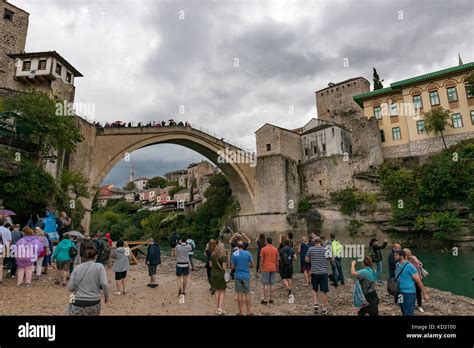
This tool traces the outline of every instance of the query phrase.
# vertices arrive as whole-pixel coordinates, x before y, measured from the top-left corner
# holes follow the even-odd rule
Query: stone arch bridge
[[[83,201],[86,210],[86,214],[82,223],[84,230],[89,234],[92,200],[100,185],[111,169],[129,153],[144,147],[162,143],[168,143],[177,144],[193,150],[204,156],[221,169],[226,176],[240,204],[240,210],[239,214],[246,215],[255,213],[255,167],[248,160],[244,163],[236,163],[229,161],[222,163],[218,160],[219,154],[231,151],[242,153],[245,151],[211,135],[191,127],[176,126],[158,127],[136,127],[98,128],[84,120],[77,118],[82,133],[85,139],[77,147],[75,153],[70,156],[68,167],[71,170],[83,173],[88,180],[91,196]]]

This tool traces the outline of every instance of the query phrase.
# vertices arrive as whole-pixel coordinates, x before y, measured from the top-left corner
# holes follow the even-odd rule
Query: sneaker
[[[323,308],[322,310],[322,314],[325,315],[329,314],[328,313],[328,309],[327,308]]]
[[[123,294],[119,291],[117,291],[112,294],[116,295],[120,295]]]
[[[157,284],[152,284],[151,283],[150,288],[155,288],[159,285]]]
[[[31,288],[31,284],[29,282],[27,285],[26,283],[26,288]]]
[[[274,302],[273,298],[272,300],[271,298],[268,302],[271,304],[275,303]]]
[[[147,284],[147,287],[150,287],[154,284],[149,283],[151,284]]]
[[[319,304],[313,304],[313,307],[314,311],[318,311],[319,309]]]
[[[425,312],[423,308],[422,307],[418,307],[419,312],[424,313]]]
[[[126,294],[127,293],[127,289],[125,287],[123,290],[123,294]]]
[[[262,299],[260,303],[263,304],[267,304],[268,302],[266,300]]]

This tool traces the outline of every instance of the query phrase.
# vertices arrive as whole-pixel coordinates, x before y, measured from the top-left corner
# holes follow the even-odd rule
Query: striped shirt
[[[311,266],[311,274],[328,274],[328,260],[331,256],[331,251],[326,248],[322,246],[316,247],[318,246],[313,246],[308,249],[306,256],[308,256],[310,260]]]

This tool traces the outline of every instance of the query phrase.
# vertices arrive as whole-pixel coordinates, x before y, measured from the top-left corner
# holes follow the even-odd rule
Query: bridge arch
[[[163,143],[170,143],[180,145],[193,150],[204,156],[221,169],[226,176],[240,204],[242,214],[254,213],[254,201],[255,197],[254,186],[254,170],[249,163],[219,163],[218,158],[219,151],[225,151],[226,147],[234,151],[242,150],[210,135],[189,127],[163,127],[159,128],[108,128],[97,132],[95,147],[97,151],[94,155],[95,174],[92,179],[92,187],[98,187],[110,171],[126,154],[145,147]]]

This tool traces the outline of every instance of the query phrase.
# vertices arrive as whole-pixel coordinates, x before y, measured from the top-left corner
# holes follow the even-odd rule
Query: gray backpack
[[[393,296],[397,296],[399,291],[399,284],[398,279],[399,277],[402,273],[409,263],[408,261],[405,265],[395,278],[390,278],[387,283],[387,290],[389,294]]]

